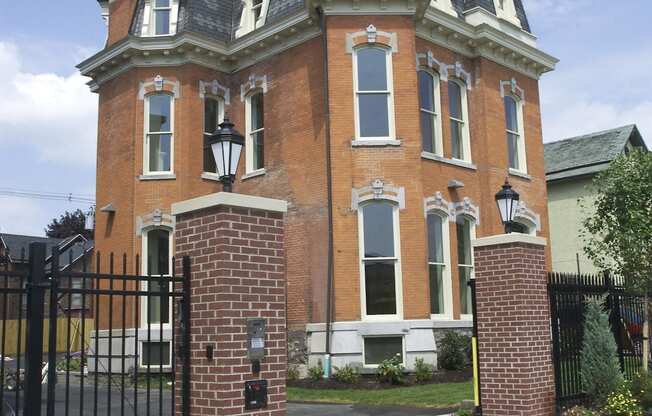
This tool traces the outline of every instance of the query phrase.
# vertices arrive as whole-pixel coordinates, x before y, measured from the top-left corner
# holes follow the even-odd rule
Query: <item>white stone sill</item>
[[[516,170],[511,168],[509,168],[508,171],[509,175],[519,177],[523,179],[530,180],[531,182],[532,178],[532,177],[526,173],[521,171]]]
[[[262,176],[266,174],[266,170],[267,169],[263,168],[261,169],[260,169],[247,173],[240,178],[241,180],[245,180],[256,177]]]
[[[173,173],[168,173],[170,174],[144,174],[139,176],[138,179],[142,181],[155,180],[175,180],[177,176]]]
[[[464,161],[456,159],[451,159],[440,156],[433,153],[423,151],[420,156],[424,159],[440,162],[472,170],[477,170],[477,166],[469,162]]]
[[[401,139],[354,139],[350,142],[352,147],[396,147],[401,146]]]

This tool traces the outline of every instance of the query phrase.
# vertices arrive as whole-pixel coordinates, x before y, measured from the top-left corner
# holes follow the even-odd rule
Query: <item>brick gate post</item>
[[[182,256],[191,256],[190,368],[191,387],[190,400],[190,415],[286,415],[286,386],[287,360],[286,325],[286,293],[284,239],[284,216],[288,206],[285,201],[222,192],[173,204],[172,211],[176,218],[174,245],[178,269]],[[260,393],[261,384],[249,384],[258,380],[267,382],[267,403],[263,408],[254,409],[261,404],[260,398],[255,398],[252,410],[245,410],[245,388]],[[264,324],[264,346],[261,338],[248,336],[248,327],[257,322]],[[178,385],[175,415],[181,415],[181,389]]]
[[[550,416],[554,414],[555,404],[555,394],[551,342],[550,315],[547,288],[547,276],[545,250],[546,242],[544,238],[515,233],[477,239],[473,242],[476,286],[480,382],[483,416]]]

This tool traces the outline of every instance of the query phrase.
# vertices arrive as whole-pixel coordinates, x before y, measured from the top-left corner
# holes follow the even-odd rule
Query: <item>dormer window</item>
[[[142,36],[166,36],[176,34],[178,11],[178,6],[179,0],[148,0],[145,4],[142,31]]]
[[[495,2],[496,15],[500,18],[509,22],[517,26],[521,27],[521,22],[517,15],[514,0],[494,0]]]
[[[240,22],[240,26],[236,32],[236,37],[240,37],[258,28],[262,27],[265,23],[269,0],[243,0],[242,13]]]

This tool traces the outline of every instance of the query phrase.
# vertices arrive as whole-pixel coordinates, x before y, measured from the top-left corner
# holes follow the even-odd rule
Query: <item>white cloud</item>
[[[78,165],[95,165],[97,117],[97,98],[86,86],[87,79],[75,72],[68,76],[62,76],[52,73],[35,73],[25,72],[22,68],[20,52],[16,45],[6,42],[0,42],[0,115],[0,144],[26,145],[34,149],[39,160]]]

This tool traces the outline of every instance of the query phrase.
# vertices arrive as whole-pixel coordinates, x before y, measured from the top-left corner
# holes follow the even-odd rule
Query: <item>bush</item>
[[[313,381],[319,381],[322,377],[323,379],[323,371],[324,373],[323,366],[321,361],[320,359],[317,366],[309,368],[308,372],[309,378]]]
[[[604,416],[644,416],[638,400],[633,396],[631,390],[625,387],[612,393],[607,398],[606,403],[603,409]]]
[[[605,403],[610,394],[620,389],[623,384],[624,380],[620,367],[615,339],[611,330],[608,316],[603,310],[602,305],[605,297],[587,299],[584,327],[584,335],[581,356],[581,367],[582,387],[594,404],[599,406]]]
[[[402,360],[400,354],[395,354],[397,355],[389,359],[382,361],[378,367],[377,372],[378,379],[382,382],[387,382],[393,384],[401,384],[403,380],[403,367],[401,363]]]
[[[456,411],[456,416],[472,416],[472,412],[468,410],[464,409],[463,409]]]
[[[337,368],[339,367],[334,367],[334,371],[333,378],[338,381],[343,383],[350,384],[357,384],[360,379],[360,375],[357,368],[348,364],[343,367]]]
[[[423,383],[427,382],[431,380],[433,376],[434,368],[432,365],[425,363],[424,359],[418,357],[415,361],[415,378],[417,383]]]
[[[439,343],[438,353],[437,355],[439,368],[454,371],[462,370],[470,366],[471,360],[471,337],[452,331],[447,331]]]
[[[562,416],[599,416],[599,415],[591,410],[585,408],[580,406],[576,406],[569,409],[567,409],[562,412]]]
[[[291,365],[288,367],[287,374],[287,380],[290,381],[296,381],[298,380],[300,376],[298,367],[295,365]]]
[[[646,372],[641,372],[636,374],[632,381],[632,386],[631,390],[633,395],[640,403],[644,409],[648,409],[652,408],[652,378],[650,378]]]

